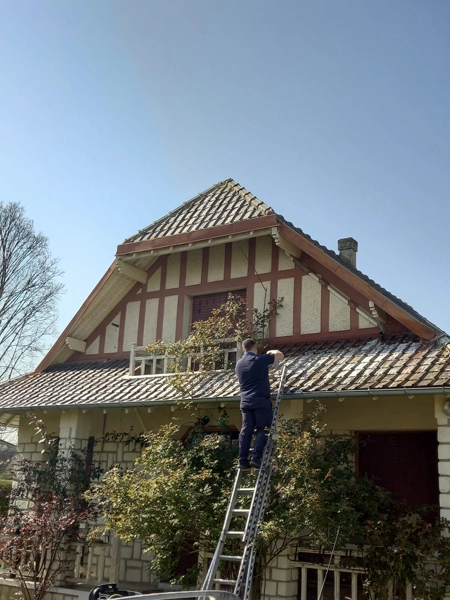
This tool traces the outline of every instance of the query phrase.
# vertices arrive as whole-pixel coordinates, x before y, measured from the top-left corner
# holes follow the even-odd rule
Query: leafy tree
[[[435,600],[450,588],[450,538],[442,535],[449,528],[445,519],[430,523],[425,513],[396,503],[389,494],[376,486],[365,477],[355,475],[353,461],[355,442],[350,436],[326,435],[326,426],[320,421],[320,408],[308,418],[281,421],[273,463],[274,473],[268,507],[258,540],[254,593],[260,597],[265,569],[275,557],[292,545],[331,548],[337,538],[337,548],[343,548],[348,543],[358,546],[363,553],[367,592],[370,597],[385,600],[389,598],[389,584],[394,583],[396,592],[404,591],[407,581],[412,582],[418,596]],[[117,466],[105,474],[103,484],[92,487],[88,498],[96,501],[109,529],[114,529],[123,540],[142,540],[143,550],[153,554],[152,571],[163,580],[172,577],[175,582],[193,583],[202,567],[201,562],[185,576],[174,576],[181,556],[187,553],[212,552],[218,539],[236,470],[237,449],[225,430],[204,436],[200,422],[186,442],[177,439],[178,426],[173,423],[147,435],[142,454],[134,469],[123,471]],[[237,540],[228,540],[224,553],[236,554]],[[226,571],[223,576],[232,578],[235,573]]]
[[[51,257],[47,238],[41,234],[34,231],[33,222],[27,218],[23,207],[17,203],[0,203],[0,379],[8,378],[27,369],[40,353],[44,352],[43,341],[47,335],[53,335],[56,318],[56,302],[62,290],[62,285],[58,280],[61,273],[58,267],[58,261]]]
[[[88,486],[88,474],[92,477],[99,477],[99,471],[92,465],[86,463],[86,457],[70,448],[65,452],[59,452],[58,439],[47,432],[45,425],[33,417],[36,430],[41,436],[40,442],[44,446],[42,462],[34,463],[24,459],[16,459],[14,467],[15,483],[11,492],[9,510],[0,517],[0,559],[13,577],[17,578],[22,598],[26,600],[42,600],[49,588],[57,583],[60,576],[64,574],[71,568],[75,553],[70,544],[82,540],[80,526],[87,526],[96,519],[96,509],[81,496]]]

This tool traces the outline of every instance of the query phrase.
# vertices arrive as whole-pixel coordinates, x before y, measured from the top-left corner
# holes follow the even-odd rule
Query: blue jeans
[[[255,428],[257,433],[254,446],[253,459],[261,459],[267,440],[267,434],[272,422],[273,415],[272,412],[272,405],[270,399],[262,399],[254,404],[241,405],[242,421],[242,426],[239,437],[239,457],[240,461],[247,461],[253,435]]]

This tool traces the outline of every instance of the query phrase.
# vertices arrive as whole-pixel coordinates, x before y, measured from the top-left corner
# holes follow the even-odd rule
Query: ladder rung
[[[243,531],[227,531],[225,536],[237,538],[241,538],[242,539],[245,534],[245,532]]]
[[[234,585],[236,584],[236,580],[232,580],[222,579],[217,578],[212,580],[214,582],[212,583],[217,583],[227,585]]]
[[[240,562],[241,561],[243,557],[242,556],[232,555],[221,555],[219,556],[220,560],[225,560],[229,561]]]
[[[238,516],[247,516],[249,512],[249,509],[233,509],[232,511],[233,515]]]
[[[237,490],[238,494],[245,495],[253,495],[255,488],[240,488]]]

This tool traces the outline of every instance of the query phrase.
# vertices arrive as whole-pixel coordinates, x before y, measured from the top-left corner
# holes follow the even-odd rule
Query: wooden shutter
[[[227,301],[229,294],[238,295],[245,299],[246,299],[246,290],[238,290],[230,292],[229,291],[193,297],[192,323],[199,321],[206,320],[211,314],[212,310],[221,306]]]
[[[379,485],[392,493],[397,499],[405,501],[411,506],[428,505],[439,505],[437,438],[437,433],[432,430],[422,432],[403,432],[359,433],[358,438],[358,469],[359,473],[365,473]]]

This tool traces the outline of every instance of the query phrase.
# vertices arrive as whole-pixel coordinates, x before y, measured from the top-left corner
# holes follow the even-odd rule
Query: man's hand
[[[274,364],[279,362],[283,360],[284,359],[284,355],[281,351],[277,350],[269,350],[268,349],[267,354],[273,354],[274,356]]]

